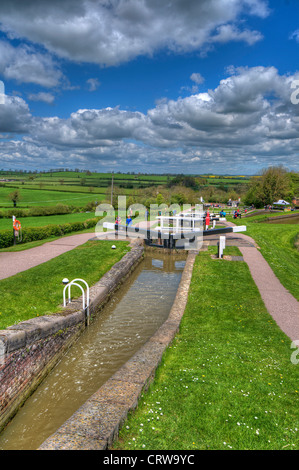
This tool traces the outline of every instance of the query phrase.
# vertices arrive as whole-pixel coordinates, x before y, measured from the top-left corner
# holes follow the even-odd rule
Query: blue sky
[[[291,102],[292,87],[298,83],[299,5],[298,0],[174,0],[162,2],[157,0],[68,0],[47,2],[43,0],[3,0],[1,4],[0,31],[0,76],[5,88],[5,102],[0,105],[0,168],[39,170],[54,168],[75,168],[99,171],[130,171],[150,173],[183,173],[254,174],[271,165],[283,165],[291,170],[299,171],[298,144],[298,105]]]

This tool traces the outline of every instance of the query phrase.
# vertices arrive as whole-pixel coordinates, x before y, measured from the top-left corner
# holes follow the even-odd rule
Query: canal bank
[[[140,349],[102,385],[65,423],[40,446],[38,450],[106,450],[118,435],[118,431],[130,411],[136,407],[142,391],[146,390],[153,377],[165,350],[172,341],[178,331],[181,319],[183,315],[187,301],[193,266],[197,252],[189,252],[173,304],[165,321]]]
[[[297,213],[295,214],[291,214],[279,216],[271,217],[264,219],[266,220],[261,221],[262,223],[283,224],[299,224],[299,214]]]

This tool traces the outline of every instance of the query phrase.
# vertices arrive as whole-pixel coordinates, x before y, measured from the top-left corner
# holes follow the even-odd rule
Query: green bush
[[[27,209],[13,208],[9,209],[5,211],[4,210],[0,211],[0,218],[10,218],[14,215],[17,218],[36,216],[59,215],[67,214],[81,211],[80,209],[72,205],[67,205],[59,203],[54,206],[38,207],[32,207]]]
[[[13,235],[13,231],[11,230],[2,230],[0,234],[0,248],[6,248],[13,245],[14,238]]]
[[[42,240],[51,237],[59,237],[67,234],[72,232],[76,232],[94,227],[100,219],[100,217],[94,217],[96,218],[88,219],[83,222],[75,222],[58,225],[53,224],[41,227],[28,228],[22,229],[22,239],[21,243],[25,243],[33,241]],[[2,230],[0,233],[0,248],[6,248],[13,245],[14,239],[13,234],[13,230]]]

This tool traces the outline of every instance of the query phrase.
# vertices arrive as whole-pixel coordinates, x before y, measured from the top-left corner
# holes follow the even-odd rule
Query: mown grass
[[[119,440],[114,444],[114,449],[185,450],[212,450],[233,449],[238,450],[287,449],[299,449],[298,435],[299,423],[298,400],[299,395],[298,366],[292,363],[290,341],[271,318],[267,311],[245,263],[239,261],[213,260],[210,253],[215,253],[215,248],[210,248],[208,253],[201,252],[195,263],[186,311],[183,317],[179,333],[164,355],[153,382],[148,391],[144,393],[137,409],[131,413],[121,430]]]
[[[62,279],[66,277],[70,280],[80,277],[86,280],[90,286],[96,282],[126,253],[130,250],[127,242],[102,240],[103,241],[91,241],[40,265],[0,281],[1,302],[0,311],[0,330],[12,325],[31,318],[60,311],[63,300],[63,290]],[[74,287],[72,291],[72,297],[78,297],[82,294],[79,288]],[[111,249],[112,244],[116,245],[116,249]]]

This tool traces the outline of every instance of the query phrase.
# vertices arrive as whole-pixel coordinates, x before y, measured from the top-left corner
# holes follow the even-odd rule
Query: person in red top
[[[207,231],[210,223],[210,215],[208,211],[207,212],[205,221],[206,229]]]

